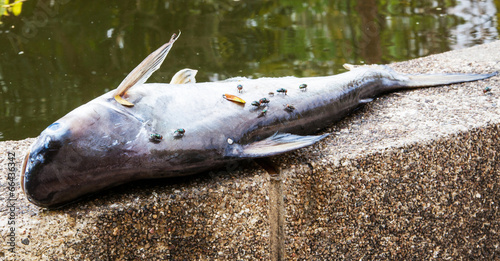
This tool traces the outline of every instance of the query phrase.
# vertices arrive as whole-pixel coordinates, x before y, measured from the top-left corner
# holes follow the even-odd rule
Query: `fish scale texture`
[[[139,182],[103,192],[57,210],[47,210],[28,203],[17,181],[15,187],[15,253],[9,252],[9,225],[7,169],[8,152],[14,152],[18,168],[24,153],[35,139],[0,142],[0,209],[1,239],[0,260],[135,260],[139,259],[204,260],[255,260],[284,259],[288,260],[383,259],[416,259],[420,260],[443,259],[477,259],[492,260],[500,256],[500,177],[499,173],[500,76],[483,81],[394,93],[379,97],[340,122],[325,130],[333,134],[313,146],[270,158],[281,170],[279,175],[272,177],[250,160],[228,165],[223,169],[185,178]],[[500,70],[500,41],[390,65],[397,71],[408,73],[488,73]],[[490,86],[491,92],[482,92]]]

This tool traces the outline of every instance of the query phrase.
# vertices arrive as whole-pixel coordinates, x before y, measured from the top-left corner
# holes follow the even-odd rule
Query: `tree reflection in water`
[[[500,1],[456,1],[450,0],[428,1],[323,0],[317,1],[263,1],[202,0],[194,1],[108,1],[91,3],[78,1],[56,0],[52,1],[25,1],[19,16],[2,16],[0,31],[0,140],[19,139],[37,136],[44,128],[76,107],[116,87],[128,72],[153,50],[169,39],[171,34],[181,30],[182,35],[161,69],[152,76],[150,82],[168,82],[177,70],[188,67],[199,70],[197,81],[219,80],[236,76],[258,77],[267,76],[308,76],[327,75],[342,72],[342,63],[390,63],[492,41],[498,38],[496,9]]]

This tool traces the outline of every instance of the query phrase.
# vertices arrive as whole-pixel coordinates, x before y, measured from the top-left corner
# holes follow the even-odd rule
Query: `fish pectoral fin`
[[[173,77],[170,83],[171,84],[179,84],[196,83],[196,81],[195,77],[198,71],[193,69],[186,68],[177,72]]]
[[[320,135],[316,136],[303,136],[286,133],[277,133],[272,136],[260,141],[254,142],[247,145],[242,145],[234,144],[232,150],[226,154],[229,156],[245,158],[254,158],[271,156],[309,146],[315,143],[328,136],[329,134]]]

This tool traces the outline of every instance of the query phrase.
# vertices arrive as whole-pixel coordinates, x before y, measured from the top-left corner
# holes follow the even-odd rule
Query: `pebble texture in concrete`
[[[144,259],[203,260],[307,259],[311,260],[346,259],[494,259],[500,257],[500,180],[498,163],[500,116],[500,76],[483,81],[399,92],[383,96],[366,105],[347,118],[325,131],[335,133],[318,144],[271,159],[281,171],[271,176],[253,162],[243,162],[228,166],[224,169],[187,178],[138,182],[107,191],[57,210],[46,210],[30,204],[25,198],[17,182],[15,188],[15,254],[9,251],[9,224],[7,170],[8,152],[14,152],[18,168],[24,153],[33,140],[0,142],[0,211],[1,239],[0,258],[10,260],[129,260]],[[390,65],[397,71],[408,73],[441,73],[445,72],[486,73],[500,70],[500,41],[484,45]],[[489,86],[491,91],[483,92]]]

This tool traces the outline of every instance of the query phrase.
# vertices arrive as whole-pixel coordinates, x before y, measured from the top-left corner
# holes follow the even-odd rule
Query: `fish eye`
[[[56,122],[52,124],[47,127],[48,130],[54,131],[58,129],[59,129],[60,125],[60,123]]]

